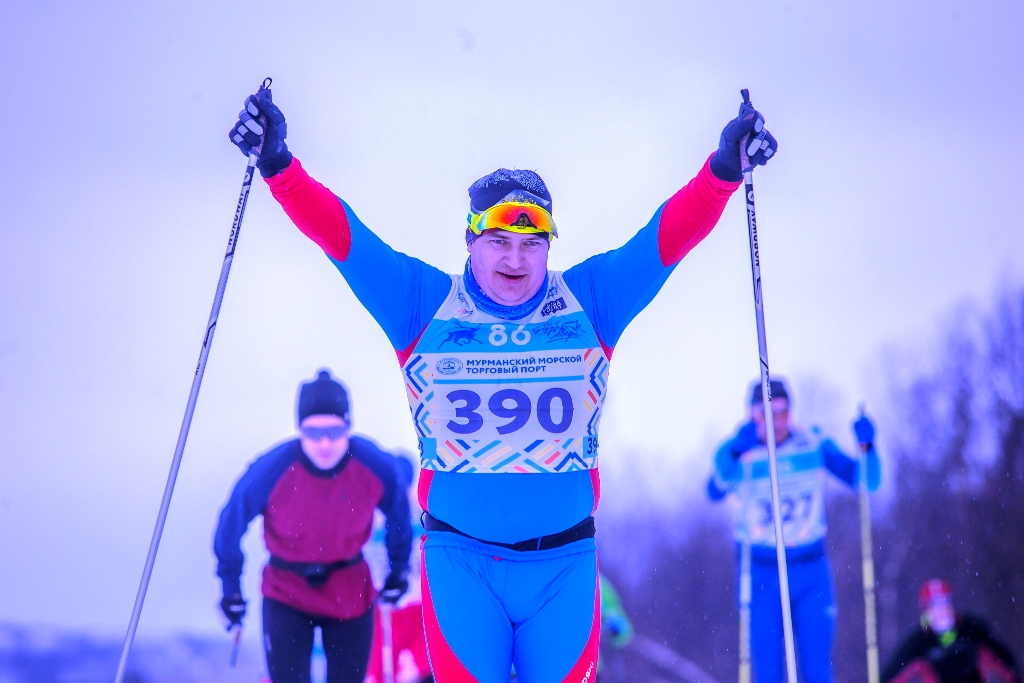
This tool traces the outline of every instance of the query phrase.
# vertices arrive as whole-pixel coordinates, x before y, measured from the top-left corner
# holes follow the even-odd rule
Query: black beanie
[[[312,415],[336,415],[350,424],[348,395],[344,387],[332,379],[329,372],[321,369],[316,380],[301,385],[297,409],[299,425],[306,418]]]
[[[468,191],[471,201],[471,212],[481,212],[507,199],[510,194],[526,194],[528,203],[536,203],[548,212],[552,213],[552,197],[544,182],[537,173],[527,170],[498,168],[499,169],[479,179],[471,185]]]
[[[770,390],[772,399],[784,399],[789,400],[789,398],[783,379],[770,379]],[[764,404],[764,400],[761,381],[752,386],[750,405]]]

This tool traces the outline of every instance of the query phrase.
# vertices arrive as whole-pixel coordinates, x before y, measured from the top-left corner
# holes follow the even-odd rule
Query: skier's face
[[[314,465],[319,469],[328,470],[336,466],[341,460],[349,448],[349,431],[347,423],[337,415],[312,415],[305,418],[300,425],[301,445],[303,451]]]
[[[940,634],[948,631],[954,627],[956,619],[954,607],[950,600],[934,600],[928,607],[925,612],[925,617],[930,628],[935,632]]]
[[[789,427],[789,409],[788,400],[783,398],[772,399],[772,406],[773,420],[776,442],[780,443],[789,437],[790,432]],[[759,439],[763,442],[767,442],[767,432],[765,422],[765,410],[763,404],[753,404],[751,408],[751,418],[755,424]]]
[[[473,276],[488,297],[498,303],[509,306],[518,305],[530,299],[542,286],[547,270],[549,242],[544,234],[523,234],[497,229],[487,231],[468,245],[467,249],[471,255],[471,264]]]

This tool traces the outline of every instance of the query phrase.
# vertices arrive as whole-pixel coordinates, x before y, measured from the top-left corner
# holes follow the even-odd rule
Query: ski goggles
[[[468,216],[468,229],[477,236],[490,229],[500,229],[523,234],[538,233],[545,233],[553,237],[557,237],[557,229],[551,214],[546,210],[536,204],[515,201],[497,204],[479,213],[471,211]]]
[[[342,438],[349,433],[350,429],[347,425],[345,426],[335,426],[323,428],[313,427],[301,427],[300,432],[304,438],[317,442],[326,437],[330,440],[335,441]]]

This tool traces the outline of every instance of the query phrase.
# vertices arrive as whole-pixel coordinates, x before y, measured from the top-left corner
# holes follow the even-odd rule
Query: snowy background
[[[992,311],[991,301],[1024,282],[1018,173],[1024,10],[1018,2],[871,3],[842,7],[795,2],[729,6],[677,2],[453,3],[16,3],[4,7],[0,30],[2,104],[0,187],[0,621],[15,629],[40,626],[118,637],[127,622],[201,341],[245,162],[225,135],[244,99],[267,74],[289,123],[289,145],[313,175],[347,199],[363,220],[394,246],[452,272],[462,268],[466,186],[498,166],[536,169],[552,189],[561,235],[551,254],[559,270],[625,241],[702,165],[747,86],[780,144],[780,155],[756,177],[772,370],[794,380],[798,418],[823,424],[845,445],[856,405],[863,399],[878,422],[888,478],[880,501],[898,500],[895,458],[916,429],[900,412],[904,372],[929,376],[944,367],[946,330],[958,328],[966,310]],[[174,632],[216,637],[218,589],[210,545],[217,512],[247,461],[293,433],[295,387],[326,365],[351,387],[356,428],[388,447],[414,448],[394,353],[327,259],[295,230],[260,181],[255,186],[140,630],[143,640]],[[713,234],[682,263],[657,300],[628,329],[616,350],[611,397],[601,436],[608,565],[630,586],[647,576],[634,548],[611,536],[640,506],[678,531],[668,541],[654,530],[644,557],[682,540],[694,517],[715,518],[701,496],[712,449],[742,418],[745,393],[757,370],[745,217],[734,199]],[[246,592],[258,595],[259,533],[249,534]],[[722,611],[732,610],[730,582],[716,583]],[[858,614],[861,603],[840,601],[841,612]]]

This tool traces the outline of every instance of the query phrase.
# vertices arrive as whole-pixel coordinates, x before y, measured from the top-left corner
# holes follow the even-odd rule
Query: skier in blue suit
[[[397,355],[420,447],[419,502],[426,515],[421,572],[425,627],[432,670],[438,682],[507,682],[512,665],[523,683],[593,680],[600,628],[600,601],[593,514],[599,501],[598,434],[612,352],[627,324],[652,300],[681,259],[711,231],[741,179],[740,146],[761,116],[747,105],[723,131],[719,146],[692,180],[654,212],[653,218],[620,248],[590,258],[562,273],[547,269],[548,252],[557,231],[552,214],[552,197],[541,177],[532,171],[500,169],[472,183],[465,235],[469,258],[462,273],[451,275],[390,248],[361,222],[349,205],[311,177],[286,148],[284,118],[267,89],[251,97],[228,136],[245,152],[263,142],[259,168],[274,196],[298,228],[323,249],[385,333]],[[436,206],[403,204],[397,187],[393,219],[420,231],[438,220]],[[776,150],[771,136],[750,161],[763,165]],[[600,201],[612,201],[615,189],[602,187]]]
[[[831,656],[836,610],[830,567],[825,552],[824,486],[826,471],[853,488],[858,488],[860,473],[858,460],[843,453],[833,441],[815,432],[800,430],[789,424],[789,396],[783,380],[771,380],[772,405],[779,466],[783,524],[799,674],[804,683],[832,683]],[[738,544],[750,544],[752,593],[750,609],[753,671],[755,683],[782,683],[785,677],[784,639],[766,441],[765,412],[760,381],[751,391],[750,420],[715,453],[714,469],[707,486],[710,499],[717,501],[732,493],[735,499],[735,537]],[[856,439],[865,454],[868,488],[875,491],[880,483],[880,464],[874,445],[875,428],[869,419],[862,415],[852,424]]]

